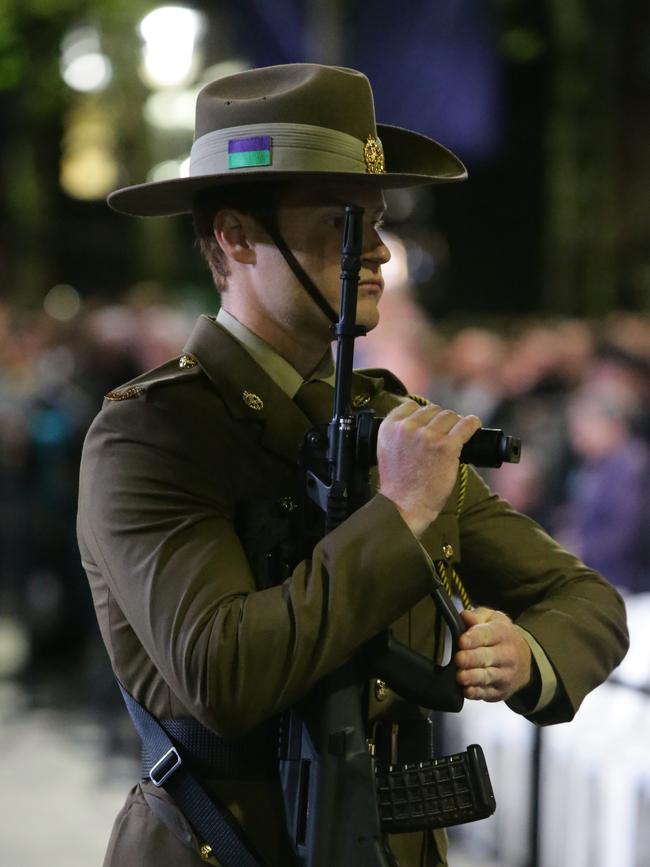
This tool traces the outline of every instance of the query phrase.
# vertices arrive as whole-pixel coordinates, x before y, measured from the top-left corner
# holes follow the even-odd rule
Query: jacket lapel
[[[260,444],[291,463],[297,463],[299,448],[306,434],[312,425],[291,399],[285,394],[256,362],[239,342],[211,317],[202,314],[184,348],[184,352],[192,354],[219,393],[232,417],[243,423],[260,425]]]
[[[378,414],[382,414],[383,408],[381,398],[384,385],[384,378],[378,375],[379,371],[354,371],[352,378],[352,392],[351,401],[353,410],[372,409]]]
[[[220,395],[232,417],[243,423],[260,425],[260,445],[294,464],[298,463],[300,445],[313,425],[297,406],[253,359],[243,346],[212,317],[201,315],[183,350],[193,355]],[[384,381],[380,371],[354,372],[352,379],[352,409],[374,408],[380,415],[385,410],[381,398]]]

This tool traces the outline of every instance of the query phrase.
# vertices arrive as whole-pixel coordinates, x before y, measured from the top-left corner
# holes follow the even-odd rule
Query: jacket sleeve
[[[78,526],[81,550],[89,574],[94,570],[124,618],[137,644],[134,653],[144,651],[169,689],[193,717],[223,736],[241,735],[296,702],[316,681],[342,664],[360,644],[398,618],[431,590],[431,572],[423,551],[391,502],[379,494],[317,545],[310,562],[302,562],[284,584],[259,591],[233,525],[226,445],[213,443],[214,466],[209,473],[194,457],[192,448],[182,443],[183,425],[170,426],[158,406],[135,400],[101,413],[87,437],[82,464]],[[179,441],[166,441],[156,432],[165,431]],[[119,677],[121,664],[117,651],[113,663]],[[127,646],[128,639],[109,638]]]
[[[507,502],[491,492],[476,472],[472,469],[464,509],[459,521],[462,577],[474,602],[505,611],[520,626],[535,638],[546,654],[557,675],[559,687],[554,701],[529,719],[540,724],[563,722],[572,718],[587,693],[601,683],[620,662],[629,646],[624,604],[616,590],[599,575],[561,547],[531,519],[515,511]]]

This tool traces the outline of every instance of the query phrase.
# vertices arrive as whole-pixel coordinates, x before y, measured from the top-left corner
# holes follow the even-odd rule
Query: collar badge
[[[257,395],[253,393],[249,392],[245,390],[243,393],[243,400],[247,407],[256,411],[261,411],[264,406],[263,400]]]

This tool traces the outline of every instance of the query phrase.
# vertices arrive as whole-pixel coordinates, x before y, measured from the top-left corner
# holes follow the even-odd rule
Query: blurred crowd
[[[521,511],[531,516],[564,545],[626,594],[650,591],[650,341],[650,317],[620,312],[594,322],[576,319],[501,322],[487,326],[434,326],[407,293],[398,290],[385,295],[381,322],[375,332],[359,342],[358,365],[371,368],[385,367],[395,372],[412,391],[463,414],[477,413],[485,427],[498,428],[523,440],[520,464],[504,464],[498,469],[481,471],[492,488]]]
[[[499,427],[523,440],[522,463],[487,472],[489,484],[628,594],[650,590],[650,317],[617,312],[602,320],[506,321],[484,325],[433,324],[407,293],[386,292],[380,328],[357,344],[356,367],[389,367],[416,392],[463,413],[477,413],[486,427]],[[84,434],[108,390],[179,353],[197,315],[193,304],[168,304],[142,288],[120,303],[84,302],[76,314],[63,320],[0,306],[0,611],[10,615],[28,637],[26,652],[13,666],[25,672],[41,669],[60,659],[81,658],[80,648],[96,645],[94,616],[74,537],[78,462]]]
[[[80,561],[75,532],[78,467],[84,435],[108,390],[178,354],[194,322],[194,311],[158,301],[155,288],[143,285],[134,289],[123,303],[109,304],[87,301],[74,315],[59,319],[45,311],[27,312],[0,305],[0,675],[17,674],[27,678],[48,678],[55,672],[74,670],[76,681],[70,688],[85,693],[106,689],[106,679],[96,674],[105,671],[88,587]]]

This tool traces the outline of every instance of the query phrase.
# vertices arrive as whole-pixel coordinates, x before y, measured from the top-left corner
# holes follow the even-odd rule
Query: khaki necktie
[[[302,384],[294,398],[295,403],[308,418],[316,425],[325,423],[331,420],[334,389],[327,383],[321,380],[310,380]]]

